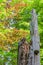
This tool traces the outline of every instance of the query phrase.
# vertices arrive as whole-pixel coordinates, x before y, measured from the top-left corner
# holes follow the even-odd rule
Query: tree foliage
[[[3,65],[3,63],[7,62],[6,57],[8,57],[9,55],[11,56],[10,53],[13,54],[14,57],[17,57],[16,53],[17,53],[17,46],[18,46],[18,41],[22,38],[24,37],[26,37],[27,41],[29,41],[30,40],[30,32],[29,32],[29,28],[30,27],[29,24],[31,20],[31,12],[33,8],[36,10],[37,16],[38,17],[38,24],[39,24],[39,34],[40,34],[40,40],[41,42],[40,42],[41,52],[42,54],[41,54],[41,57],[43,57],[42,55],[43,55],[43,51],[42,50],[43,50],[43,0],[38,0],[36,1],[36,0],[0,0],[0,51],[2,51],[1,54],[2,54],[2,56],[4,56],[5,57],[4,60],[3,60],[0,58],[1,60],[0,60],[0,63],[2,61],[3,63],[0,64]],[[15,63],[15,61],[10,64],[11,61],[10,62],[8,62],[8,65],[11,65],[11,64],[14,65],[15,64],[16,65],[17,62]],[[9,53],[5,53],[6,55],[3,54],[4,53],[4,51],[9,51]],[[14,52],[14,50],[16,51],[15,56],[14,55],[12,52]],[[43,65],[42,63],[43,63],[42,59],[43,60],[43,58],[41,58],[41,63]],[[13,57],[11,57],[13,61]],[[2,51],[3,49],[4,51]],[[14,64],[12,64],[12,63],[14,63]],[[9,54],[7,55],[7,54]],[[5,64],[4,65],[5,65]]]

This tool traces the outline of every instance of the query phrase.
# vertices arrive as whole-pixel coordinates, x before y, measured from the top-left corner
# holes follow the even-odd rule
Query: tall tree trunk
[[[38,27],[37,16],[34,8],[32,11],[32,20],[30,24],[30,31],[32,43],[32,65],[40,65],[40,51],[39,53],[40,49],[40,45],[39,47],[40,40],[39,38]]]

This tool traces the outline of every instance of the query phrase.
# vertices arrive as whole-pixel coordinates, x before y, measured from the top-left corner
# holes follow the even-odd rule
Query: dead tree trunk
[[[27,65],[28,64],[29,52],[29,45],[25,39],[24,38],[19,42],[18,51],[18,65]]]
[[[31,35],[31,41],[32,41],[32,43],[29,48],[29,45],[25,39],[23,39],[19,42],[19,46],[18,46],[18,64],[17,65],[40,65],[40,46],[39,46],[40,40],[39,40],[39,33],[38,33],[38,22],[37,22],[37,16],[36,13],[34,9],[32,10],[32,20],[30,24],[30,35]],[[30,48],[30,49],[29,49]]]
[[[33,8],[32,13],[32,20],[30,24],[30,31],[32,43],[32,47],[31,45],[32,49],[30,51],[30,57],[32,57],[32,59],[30,60],[32,60],[30,65],[40,65],[40,52],[39,54],[40,48],[39,44],[40,42],[39,38],[38,27],[37,16],[35,10]],[[31,53],[31,51],[32,51],[32,52]],[[31,56],[31,54],[32,54],[32,55]],[[28,65],[29,65],[29,64],[28,63]]]

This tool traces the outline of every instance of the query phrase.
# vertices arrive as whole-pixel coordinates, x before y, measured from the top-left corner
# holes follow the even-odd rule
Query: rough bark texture
[[[25,39],[24,38],[19,42],[19,46],[18,49],[19,47],[18,51],[19,49],[18,53],[19,51],[18,58],[18,65],[27,65],[28,64],[29,52],[29,45]]]

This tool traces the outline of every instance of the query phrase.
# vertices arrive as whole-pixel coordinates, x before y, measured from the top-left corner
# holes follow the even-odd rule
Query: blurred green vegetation
[[[33,8],[36,10],[37,16],[38,17],[38,29],[39,29],[39,35],[40,35],[40,63],[41,63],[41,65],[43,65],[43,0],[37,0],[37,1],[36,0],[22,0],[22,1],[21,0],[9,0],[9,1],[6,0],[0,0],[0,32],[2,34],[9,32],[10,31],[11,32],[11,30],[10,30],[11,28],[17,28],[18,30],[25,30],[26,31],[29,32],[30,30],[29,28],[30,28],[30,21],[31,21],[31,12]],[[14,42],[14,44],[12,44],[13,48],[12,47],[10,51],[3,51],[3,49],[2,48],[0,48],[0,65],[17,65],[17,51],[18,51],[18,42]],[[27,4],[27,6],[24,7],[20,7],[20,9],[19,12],[17,11],[17,16],[13,16],[14,14],[12,15],[12,10],[11,9],[8,9],[8,11],[6,12],[6,7],[5,7],[7,2],[11,5],[11,8],[16,4],[22,2],[23,1],[23,3]],[[29,42],[30,41],[30,34],[29,34],[26,36],[27,41]],[[3,25],[3,23],[1,23],[1,22],[4,22],[5,21],[8,22],[8,25]],[[15,9],[13,9],[15,14]],[[10,15],[12,16],[11,18],[9,18],[10,17]],[[12,18],[12,17],[14,17]],[[3,40],[2,40],[3,41]],[[6,43],[5,44],[6,44]],[[15,47],[15,48],[14,48]]]

